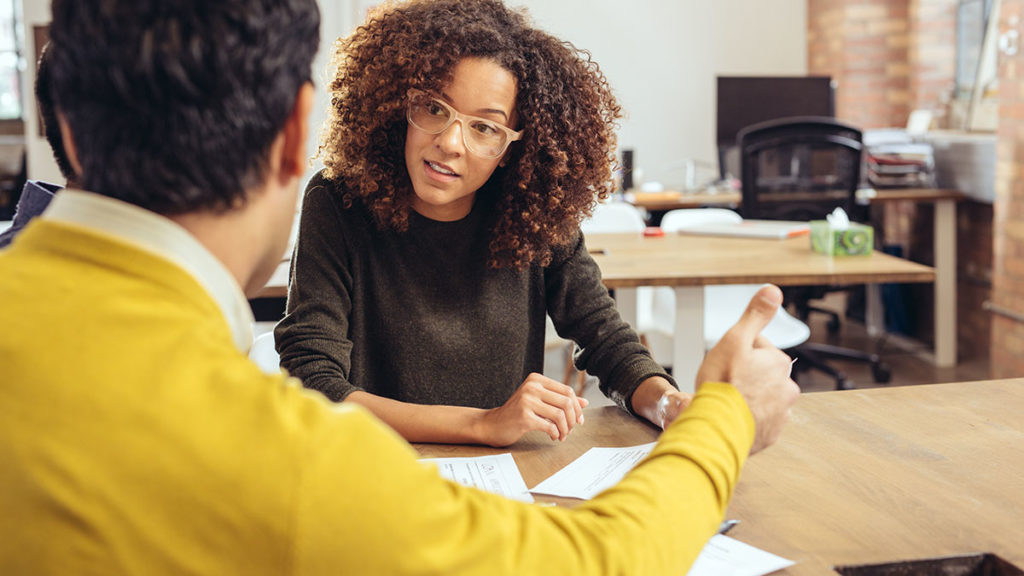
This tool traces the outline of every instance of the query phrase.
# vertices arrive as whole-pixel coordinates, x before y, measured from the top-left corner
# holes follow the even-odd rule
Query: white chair
[[[572,354],[574,349],[572,341],[565,339],[558,335],[550,316],[546,316],[545,347],[545,356],[550,352],[554,352],[561,356],[559,361],[564,364],[562,382],[568,386],[571,386],[578,395],[582,395],[586,382],[586,373],[577,371],[573,362]],[[545,375],[549,374],[546,366]]]
[[[760,285],[723,285],[705,287],[704,292],[704,338],[706,350],[712,348],[738,319],[754,294],[760,289]],[[642,316],[649,318],[650,324],[638,327],[646,334],[649,346],[656,359],[665,365],[665,359],[672,359],[672,340],[674,329],[672,322],[675,316],[675,294],[672,288],[660,287],[654,289],[651,312]],[[742,221],[742,217],[730,210],[714,208],[673,210],[663,215],[661,227],[665,233],[677,233],[681,230],[702,224],[736,222]],[[805,342],[809,337],[810,331],[807,325],[780,308],[775,317],[762,333],[772,344],[781,349],[788,349]]]
[[[280,372],[280,363],[279,356],[276,350],[273,331],[262,334],[256,337],[249,353],[249,358],[261,368],[265,373],[274,374]]]
[[[642,234],[647,227],[642,210],[623,201],[613,201],[605,203],[598,203],[591,217],[581,222],[581,229],[584,234],[615,233],[633,233]],[[642,340],[647,344],[644,338],[642,327],[653,323],[652,317],[654,290],[650,287],[641,287],[636,289],[637,325],[633,327],[639,332]]]
[[[597,204],[591,216],[581,222],[581,229],[584,234],[624,233],[635,233],[640,234],[647,228],[643,212],[631,204],[620,201],[610,201]],[[564,383],[571,385],[573,368],[572,359],[573,342],[562,339],[555,333],[554,327],[548,317],[548,330],[546,334],[546,348],[563,345],[566,349],[567,364]],[[648,317],[652,309],[651,298],[652,293],[651,288],[638,288],[637,293],[638,323],[649,322]],[[585,388],[586,374],[579,373],[579,379],[575,386],[578,394],[582,394]],[[644,340],[642,333],[640,338]]]
[[[597,204],[591,216],[580,223],[583,234],[606,233],[618,233],[635,232],[642,233],[646,226],[643,213],[633,205],[622,201],[612,201]]]

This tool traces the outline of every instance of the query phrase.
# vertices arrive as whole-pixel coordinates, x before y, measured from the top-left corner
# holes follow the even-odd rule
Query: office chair
[[[740,131],[738,138],[741,160],[741,175],[751,175],[743,179],[743,213],[746,218],[792,220],[822,219],[839,206],[854,220],[867,219],[864,209],[856,204],[856,191],[859,185],[861,170],[862,137],[860,130],[827,117],[792,117],[774,120],[749,126]],[[811,300],[822,298],[830,289],[818,286],[787,289],[787,304],[794,306],[798,317],[806,322],[811,311],[828,315],[827,329],[830,335],[836,335],[840,328],[839,315],[833,311],[812,306]]]
[[[710,286],[704,288],[704,342],[706,350],[712,348],[730,327],[738,321],[747,304],[761,286],[753,285],[732,285]],[[653,298],[652,325],[643,327],[656,360],[660,357],[671,358],[671,340],[674,329],[672,322],[675,315],[675,295],[673,289],[668,287],[655,287]],[[709,223],[734,223],[742,221],[742,216],[731,210],[716,208],[694,208],[668,211],[662,218],[661,227],[665,233],[676,233],[687,228]],[[805,342],[809,338],[810,330],[806,324],[788,314],[784,308],[780,308],[776,315],[761,334],[774,345],[783,350],[791,349]]]
[[[865,219],[865,209],[856,204],[856,193],[861,179],[862,134],[859,129],[827,117],[800,116],[773,120],[742,128],[737,137],[741,160],[742,209],[744,217],[753,219],[802,220],[823,219],[837,207],[844,209],[852,220]],[[808,343],[798,348],[797,355],[805,360],[800,368],[813,367],[831,375],[836,381],[836,389],[845,389],[853,386],[846,376],[825,362],[823,357],[837,357],[870,363],[875,382],[888,382],[892,373],[876,354],[834,346]],[[784,289],[787,303],[794,306],[798,317],[805,322],[813,309],[810,300],[820,298],[833,288],[824,286]],[[840,329],[838,315],[830,311],[822,311],[830,314],[828,329],[832,335]]]

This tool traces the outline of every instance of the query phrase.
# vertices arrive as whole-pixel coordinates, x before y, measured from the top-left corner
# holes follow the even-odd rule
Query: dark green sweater
[[[579,344],[576,365],[599,378],[602,392],[629,410],[628,400],[641,381],[653,375],[668,376],[643,347],[634,331],[621,319],[580,234],[570,245],[557,248],[550,266],[533,265],[523,270],[487,268],[489,227],[485,217],[486,191],[481,191],[471,214],[457,222],[437,222],[412,212],[407,232],[380,231],[364,206],[343,207],[335,184],[317,175],[307,187],[292,268],[286,316],[274,330],[282,366],[308,386],[339,402],[356,389],[407,402],[492,408],[503,404],[531,372],[543,372],[546,313],[550,315],[560,335]]]

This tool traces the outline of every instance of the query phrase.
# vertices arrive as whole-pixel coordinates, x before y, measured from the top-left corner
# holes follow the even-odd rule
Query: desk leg
[[[956,222],[956,202],[952,200],[940,200],[935,203],[934,222],[934,248],[936,278],[934,288],[935,292],[934,305],[935,337],[935,365],[941,367],[955,366],[957,361],[956,304],[957,247],[956,240],[957,233]]]
[[[696,374],[704,355],[704,288],[700,286],[683,286],[674,288],[676,305],[673,345],[673,375],[682,392],[694,393]]]
[[[868,284],[866,287],[866,301],[865,322],[868,335],[874,338],[883,335],[885,330],[884,319],[884,308],[881,296],[881,286],[877,284]]]

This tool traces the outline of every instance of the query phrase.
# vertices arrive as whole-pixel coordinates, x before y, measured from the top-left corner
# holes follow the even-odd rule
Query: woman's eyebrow
[[[507,123],[509,118],[508,114],[504,110],[493,108],[484,108],[478,110],[473,113],[476,115],[490,114],[493,115],[501,115]],[[444,100],[450,104],[452,103],[452,98],[447,94],[441,91],[441,96]]]

